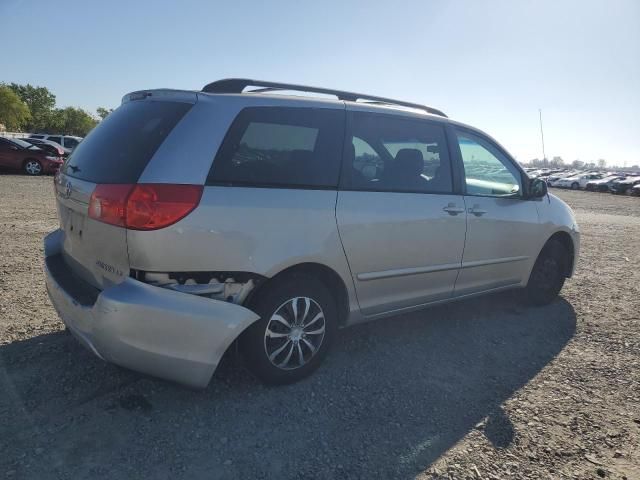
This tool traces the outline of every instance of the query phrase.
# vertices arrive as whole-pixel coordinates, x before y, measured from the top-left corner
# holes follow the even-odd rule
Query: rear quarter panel
[[[334,270],[343,279],[353,304],[353,282],[338,234],[335,216],[336,191],[317,190],[206,186],[201,202],[197,209],[184,219],[167,228],[155,231],[128,231],[128,244],[131,267],[140,270],[162,272],[207,271],[236,271],[249,272],[271,277],[291,266],[309,262],[322,264]]]

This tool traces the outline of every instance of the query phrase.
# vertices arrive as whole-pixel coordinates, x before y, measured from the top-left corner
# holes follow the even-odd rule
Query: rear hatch
[[[60,226],[64,233],[63,256],[65,261],[78,276],[95,287],[103,289],[120,282],[129,275],[129,265],[126,228],[96,220],[89,216],[89,206],[96,187],[108,185],[114,186],[135,184],[158,148],[177,124],[191,108],[194,101],[177,101],[166,95],[156,95],[157,101],[149,91],[137,96],[130,94],[121,106],[105,118],[76,148],[64,164],[55,180],[55,187]]]

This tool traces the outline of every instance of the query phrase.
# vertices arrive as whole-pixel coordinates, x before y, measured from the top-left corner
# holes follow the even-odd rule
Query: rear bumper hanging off
[[[64,323],[82,344],[102,359],[134,370],[195,387],[206,387],[226,349],[246,327],[260,318],[255,313],[239,305],[160,288],[129,278],[118,284],[100,291],[73,275],[63,258],[61,249],[64,232],[58,230],[45,237],[45,269],[47,290],[54,306]]]

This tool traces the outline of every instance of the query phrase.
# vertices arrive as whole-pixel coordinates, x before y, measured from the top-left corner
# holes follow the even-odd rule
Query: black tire
[[[571,189],[574,190],[578,190],[579,188],[579,184],[576,182],[575,182],[571,184]]]
[[[264,288],[251,303],[250,308],[260,315],[260,320],[251,325],[242,335],[239,342],[241,352],[250,371],[264,383],[276,385],[294,383],[308,376],[317,369],[325,357],[335,336],[338,324],[337,311],[335,301],[330,292],[318,279],[305,275],[292,275]],[[310,322],[318,316],[318,307],[324,318],[316,320],[313,326],[309,323],[309,327],[302,330],[302,338],[296,338],[293,328],[288,328],[279,321],[271,318],[278,312],[288,312],[288,321],[293,327],[294,298],[299,298],[295,309],[306,307],[305,298],[312,301],[301,317],[300,324],[305,318]],[[295,367],[295,363],[299,364],[299,354],[309,357],[302,365]],[[322,328],[324,333],[319,340],[319,334],[307,335],[303,332],[316,332]],[[269,353],[274,354],[282,345],[285,349],[271,360]],[[275,363],[285,364],[287,359],[292,364],[291,368],[282,366],[278,367]],[[268,326],[270,332],[283,338],[272,338],[266,334]],[[291,343],[291,354],[286,343]],[[297,327],[298,333],[302,327]],[[316,346],[315,352],[311,349]]]
[[[42,175],[43,171],[42,164],[38,160],[34,159],[26,159],[23,165],[23,170],[27,175],[34,176]]]
[[[532,270],[528,283],[525,289],[525,295],[528,302],[533,305],[545,305],[551,303],[558,295],[564,284],[568,268],[569,253],[562,243],[556,240],[550,240],[542,250],[537,259]]]

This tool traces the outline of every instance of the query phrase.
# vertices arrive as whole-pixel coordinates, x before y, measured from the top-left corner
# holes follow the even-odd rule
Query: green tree
[[[20,130],[27,125],[31,118],[29,108],[21,99],[10,87],[0,83],[0,124],[3,124],[7,130]]]
[[[71,107],[56,110],[56,122],[60,122],[62,126],[58,130],[65,134],[72,135],[84,136],[98,124],[97,120],[83,109]]]
[[[103,120],[115,109],[109,109],[102,107],[98,107],[96,111],[101,120]]]
[[[31,120],[24,126],[31,131],[45,131],[49,129],[56,100],[56,96],[45,87],[36,87],[29,84],[25,85],[20,85],[12,82],[9,86],[21,99],[29,108],[31,115]]]

